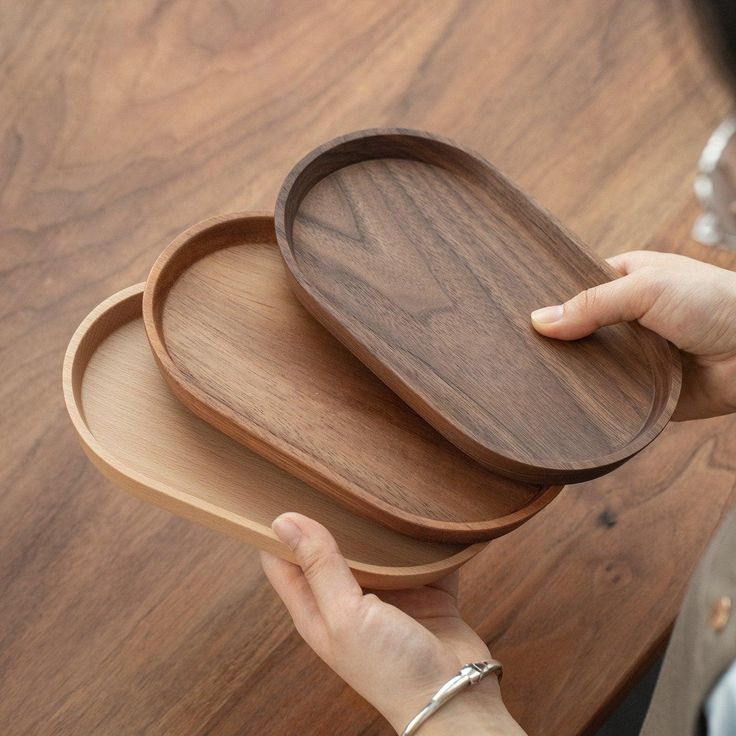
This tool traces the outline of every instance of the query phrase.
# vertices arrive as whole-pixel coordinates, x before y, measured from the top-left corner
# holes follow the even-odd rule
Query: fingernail
[[[531,313],[531,319],[536,322],[542,324],[547,324],[555,322],[562,318],[564,309],[562,304],[538,309]]]
[[[283,515],[281,515],[274,520],[272,524],[272,529],[279,539],[289,546],[293,550],[297,545],[302,533],[300,527],[289,518]]]

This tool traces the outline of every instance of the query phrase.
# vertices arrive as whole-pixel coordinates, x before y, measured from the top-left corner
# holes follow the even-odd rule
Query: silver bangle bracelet
[[[503,671],[501,663],[495,660],[487,660],[480,662],[467,664],[452,678],[439,688],[428,703],[408,724],[402,732],[401,736],[413,736],[427,719],[457,694],[468,687],[476,684],[489,674],[496,673],[500,682]]]

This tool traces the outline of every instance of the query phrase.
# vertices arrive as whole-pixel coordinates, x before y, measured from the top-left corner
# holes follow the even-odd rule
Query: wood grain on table
[[[279,184],[295,160],[319,143],[348,130],[392,124],[432,130],[476,148],[603,255],[647,244],[688,246],[692,174],[703,143],[727,110],[726,98],[710,81],[678,14],[655,0],[490,1],[162,3],[4,1],[0,5],[0,103],[3,109],[0,157],[0,339],[2,382],[0,493],[0,722],[6,734],[389,734],[389,726],[308,652],[260,572],[256,550],[130,498],[103,480],[82,454],[63,406],[60,377],[64,348],[82,316],[109,294],[143,279],[159,251],[184,227],[211,214],[273,206]],[[734,493],[736,458],[734,419],[671,426],[654,445],[608,477],[565,491],[546,511],[481,554],[462,572],[462,607],[505,664],[504,692],[512,711],[531,734],[579,734],[591,730],[663,643],[697,559]]]

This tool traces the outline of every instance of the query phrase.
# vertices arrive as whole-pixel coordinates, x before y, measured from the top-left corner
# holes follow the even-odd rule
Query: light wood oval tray
[[[278,198],[275,216],[278,242],[296,294],[309,311],[413,408],[463,451],[497,472],[523,481],[547,483],[579,481],[605,473],[643,448],[664,428],[676,404],[680,387],[679,353],[669,343],[635,323],[603,328],[590,337],[573,343],[542,338],[530,327],[531,310],[560,303],[586,288],[613,279],[613,270],[478,155],[430,134],[398,129],[361,131],[324,144],[304,158],[287,177]]]
[[[549,502],[559,490],[507,480],[474,463],[415,414],[305,311],[289,289],[277,247],[272,216],[244,214],[213,218],[191,228],[173,242],[158,258],[146,283],[142,310],[149,342],[170,388],[187,407],[222,431],[353,510],[408,535],[443,541],[466,542],[487,539],[511,530]]]
[[[143,284],[119,292],[95,308],[79,327],[68,346],[63,373],[64,392],[68,412],[88,457],[109,478],[139,498],[291,560],[290,551],[271,532],[270,523],[281,512],[298,511],[320,521],[332,531],[362,585],[379,588],[400,588],[429,583],[463,564],[485,545],[481,544],[466,547],[414,540],[350,512],[194,416],[168,390],[155,364],[146,339],[141,312]]]

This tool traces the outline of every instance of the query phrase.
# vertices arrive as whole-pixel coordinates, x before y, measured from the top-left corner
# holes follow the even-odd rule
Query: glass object
[[[736,249],[736,114],[732,114],[722,122],[710,137],[699,159],[697,176],[694,185],[695,192],[704,210],[694,224],[692,233],[694,238],[702,244]]]

